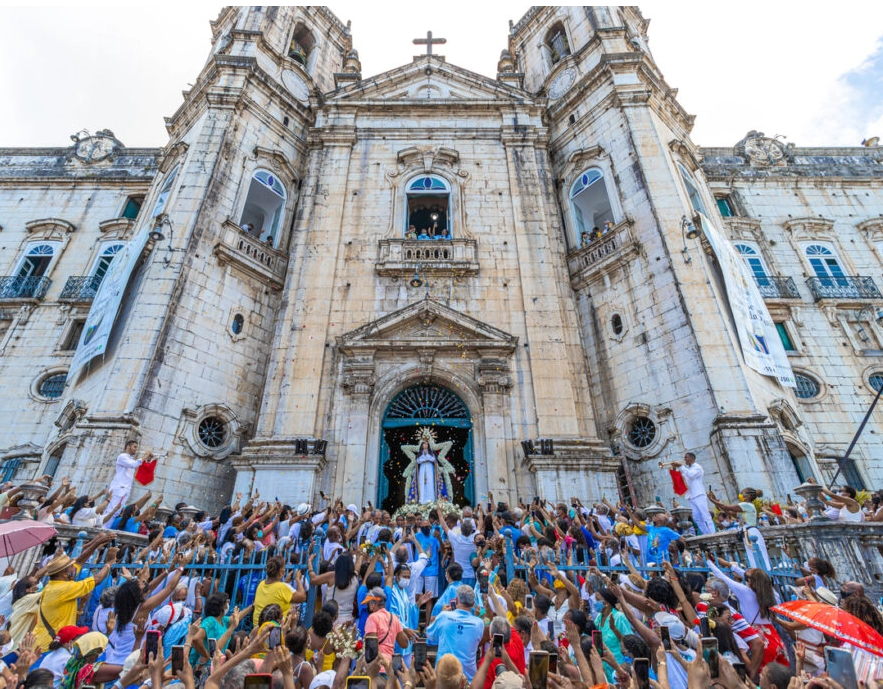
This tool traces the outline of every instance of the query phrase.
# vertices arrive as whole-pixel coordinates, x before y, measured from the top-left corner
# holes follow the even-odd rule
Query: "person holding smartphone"
[[[370,590],[368,594],[360,604],[367,605],[369,612],[365,627],[365,635],[377,635],[380,654],[389,661],[394,653],[396,642],[402,648],[406,648],[410,643],[412,637],[416,638],[416,632],[404,628],[399,618],[386,608],[387,595],[382,588],[377,587]]]
[[[497,616],[492,619],[488,628],[491,644],[480,663],[476,678],[481,678],[481,668],[485,667],[485,676],[482,689],[491,689],[497,674],[497,667],[501,665],[507,669],[523,675],[526,671],[525,648],[520,636],[514,632],[505,618]]]

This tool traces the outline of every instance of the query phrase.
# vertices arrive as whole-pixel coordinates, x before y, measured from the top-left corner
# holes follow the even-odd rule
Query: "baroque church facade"
[[[106,487],[126,438],[162,454],[153,492],[209,508],[225,503],[234,490],[316,504],[319,492],[394,509],[405,499],[403,448],[423,432],[448,443],[457,502],[531,497],[630,498],[641,504],[672,495],[663,463],[695,451],[711,487],[732,498],[746,484],[782,498],[808,477],[830,480],[883,380],[883,155],[878,147],[800,149],[754,131],[730,148],[699,148],[689,139],[692,123],[652,58],[644,16],[634,7],[534,7],[510,29],[494,79],[447,63],[430,36],[425,53],[383,75],[363,75],[349,28],[325,7],[226,7],[211,24],[213,47],[204,68],[167,125],[170,140],[163,149],[128,149],[108,130],[78,133],[65,148],[0,149],[0,236],[5,277],[0,278],[1,474],[18,481],[48,473],[72,476],[81,487]],[[794,388],[749,366],[716,233],[743,261],[797,380]],[[873,416],[840,475],[855,487],[877,487],[883,479],[882,425]],[[108,275],[120,284],[109,303]]]

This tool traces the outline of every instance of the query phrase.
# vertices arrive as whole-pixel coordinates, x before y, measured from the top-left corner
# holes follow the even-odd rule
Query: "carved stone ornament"
[[[790,157],[794,147],[793,143],[786,145],[777,138],[766,137],[763,132],[752,130],[735,146],[736,154],[745,157],[751,165],[760,167],[779,166],[785,165]]]
[[[66,404],[57,417],[54,423],[60,430],[62,434],[74,426],[85,414],[87,410],[87,406],[82,400],[76,399],[71,399]]]
[[[509,369],[509,364],[507,359],[499,357],[483,357],[476,363],[476,381],[484,393],[501,393],[506,391],[513,386],[513,381]]]
[[[376,382],[374,355],[373,351],[348,358],[344,362],[341,384],[347,393],[359,395],[370,395]]]
[[[224,404],[211,404],[192,408],[183,408],[175,436],[178,443],[186,447],[197,456],[218,460],[223,459],[232,454],[240,452],[244,439],[248,432],[248,426],[242,423],[230,407]],[[217,443],[208,444],[200,434],[200,426],[208,419],[216,419],[222,423],[224,429],[222,438],[216,433]]]
[[[114,135],[110,129],[102,129],[92,136],[86,129],[71,135],[71,139],[74,143],[72,149],[72,156],[86,164],[96,163],[113,157],[123,145]]]

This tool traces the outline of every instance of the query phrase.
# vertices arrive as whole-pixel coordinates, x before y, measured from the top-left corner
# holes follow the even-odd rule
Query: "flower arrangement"
[[[334,628],[327,636],[327,640],[332,646],[337,657],[342,657],[352,660],[356,659],[361,655],[362,645],[362,641],[358,638],[356,629],[349,626],[340,626]]]
[[[406,517],[413,516],[421,518],[425,518],[430,513],[435,513],[439,507],[445,515],[449,514],[460,515],[460,509],[448,500],[437,500],[428,503],[410,502],[398,508],[394,514],[394,518],[400,516]]]

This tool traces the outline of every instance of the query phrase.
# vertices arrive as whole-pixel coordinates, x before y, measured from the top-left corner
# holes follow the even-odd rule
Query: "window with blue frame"
[[[409,182],[406,188],[407,200],[407,225],[405,229],[405,237],[409,239],[434,240],[452,240],[452,231],[450,215],[451,199],[451,187],[445,179],[436,175],[422,175]]]

